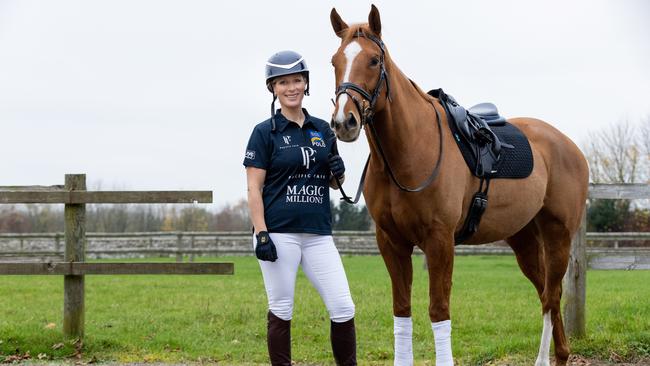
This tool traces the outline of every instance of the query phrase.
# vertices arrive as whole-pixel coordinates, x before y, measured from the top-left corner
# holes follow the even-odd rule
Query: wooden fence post
[[[64,312],[63,329],[65,337],[74,338],[82,338],[84,331],[84,275],[64,275]],[[65,220],[65,247],[64,262],[85,262],[85,204],[65,204],[64,212]],[[65,174],[65,189],[71,191],[86,191],[86,178],[85,174]]]
[[[55,252],[57,256],[59,255],[60,251],[60,236],[58,232],[55,235]]]
[[[195,241],[195,235],[191,235],[191,238],[189,246],[190,249],[189,262],[194,262],[194,252],[193,252]]]
[[[566,333],[570,336],[578,338],[585,336],[586,332],[585,310],[586,302],[586,273],[587,269],[586,246],[586,209],[584,210],[580,228],[574,238],[572,243],[568,269],[564,279],[564,296],[565,301],[564,310],[564,321]]]
[[[177,246],[176,261],[177,263],[181,263],[183,260],[182,245],[183,247],[183,234],[179,232],[178,234],[177,232]]]

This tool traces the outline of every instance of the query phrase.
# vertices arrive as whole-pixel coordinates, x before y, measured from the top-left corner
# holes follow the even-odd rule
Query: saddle
[[[532,150],[526,136],[515,126],[506,122],[505,118],[499,115],[496,106],[491,103],[482,103],[467,109],[458,104],[452,96],[446,94],[440,89],[428,91],[428,94],[440,100],[447,114],[449,127],[464,158],[472,174],[480,179],[480,187],[473,197],[462,230],[455,235],[455,243],[459,244],[466,241],[477,231],[482,215],[487,208],[489,183],[491,179],[500,178],[525,178],[532,172],[533,164]]]
[[[459,105],[451,95],[446,94],[440,89],[428,91],[428,94],[440,100],[447,111],[450,126],[456,139],[462,138],[473,154],[475,165],[470,167],[474,175],[480,178],[494,176],[498,173],[497,166],[502,154],[502,149],[514,149],[513,145],[501,141],[491,127],[506,125],[506,119],[498,114],[496,106],[491,103],[480,103],[466,110],[463,106]]]

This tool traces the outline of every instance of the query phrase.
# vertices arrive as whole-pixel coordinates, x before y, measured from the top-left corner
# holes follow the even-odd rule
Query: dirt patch
[[[582,357],[578,355],[571,355],[569,359],[568,365],[571,366],[650,366],[650,358],[636,360],[633,362],[625,362],[607,361],[590,359]]]

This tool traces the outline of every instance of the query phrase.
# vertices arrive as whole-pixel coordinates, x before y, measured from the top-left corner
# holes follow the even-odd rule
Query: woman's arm
[[[264,210],[262,192],[266,174],[266,170],[253,167],[246,167],[247,179],[247,191],[249,212],[252,223],[254,227],[254,232],[256,235],[261,231],[267,231],[264,215]]]

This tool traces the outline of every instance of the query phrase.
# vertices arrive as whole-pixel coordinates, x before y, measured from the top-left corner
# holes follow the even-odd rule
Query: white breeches
[[[267,294],[269,310],[280,319],[288,320],[292,318],[295,285],[298,268],[301,266],[306,276],[319,293],[325,304],[331,320],[338,323],[345,322],[353,318],[355,314],[355,307],[352,300],[347,279],[340,256],[331,235],[325,235],[294,233],[269,233],[276,247],[278,258],[275,262],[259,261]]]

